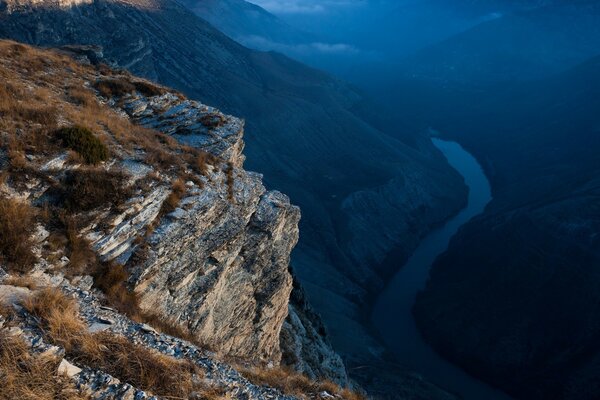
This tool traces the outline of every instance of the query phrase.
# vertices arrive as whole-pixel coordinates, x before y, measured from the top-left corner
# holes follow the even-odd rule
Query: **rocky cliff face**
[[[47,219],[36,221],[37,231],[32,247],[32,257],[17,270],[32,270],[67,284],[65,276],[88,291],[124,264],[129,276],[127,286],[135,293],[141,314],[154,315],[191,335],[198,342],[223,355],[278,366],[282,357],[281,332],[290,308],[285,338],[310,348],[313,359],[302,359],[307,350],[296,350],[299,357],[288,364],[308,371],[315,378],[330,378],[342,384],[348,383],[343,364],[317,328],[318,318],[299,318],[297,314],[305,312],[305,304],[288,305],[293,285],[289,265],[291,251],[297,242],[300,211],[280,192],[265,190],[261,175],[243,170],[243,121],[129,75],[78,64],[68,57],[51,52],[42,52],[8,41],[0,45],[0,72],[6,79],[0,88],[5,95],[1,105],[3,146],[0,155],[3,179],[0,191],[3,200],[25,202],[33,211],[42,206]],[[98,165],[87,165],[77,151],[65,149],[56,135],[64,127],[85,125],[107,146],[109,158]],[[2,254],[3,267],[15,271],[16,261]],[[330,366],[320,366],[313,358],[333,360]],[[103,264],[109,275],[97,275]],[[104,288],[106,299],[116,289]],[[93,288],[96,298],[104,296]]]

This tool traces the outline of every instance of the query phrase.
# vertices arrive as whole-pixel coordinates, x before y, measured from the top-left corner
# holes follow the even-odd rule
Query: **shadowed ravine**
[[[412,315],[412,309],[417,293],[424,288],[429,275],[430,268],[437,256],[445,251],[451,238],[463,224],[482,212],[491,199],[490,185],[480,166],[472,155],[467,152],[457,143],[433,139],[435,146],[443,152],[451,166],[455,168],[464,178],[469,190],[468,206],[443,226],[433,232],[424,239],[408,261],[398,272],[376,302],[372,316],[373,324],[389,348],[403,365],[423,375],[428,379],[448,390],[459,395],[466,400],[505,400],[511,398],[501,392],[492,388],[472,377],[459,368],[448,362],[435,353],[423,340],[418,331]]]

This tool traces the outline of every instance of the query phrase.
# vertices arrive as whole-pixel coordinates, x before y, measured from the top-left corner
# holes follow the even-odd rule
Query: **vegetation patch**
[[[194,375],[202,376],[202,372],[189,361],[175,359],[131,342],[124,337],[106,332],[90,334],[84,322],[79,318],[77,303],[56,289],[46,289],[38,292],[24,303],[25,309],[39,319],[41,327],[49,340],[65,349],[69,358],[75,360],[77,364],[99,369],[127,383],[158,396],[170,398],[189,398],[194,391],[202,392],[202,386],[195,383]]]
[[[62,141],[63,145],[68,148],[75,151],[84,159],[87,164],[97,164],[108,159],[109,153],[107,146],[89,129],[81,126],[74,126],[72,127],[62,128],[57,131],[56,134]]]
[[[111,79],[102,79],[96,82],[94,86],[102,96],[108,98],[117,97],[121,97],[127,94],[133,93],[137,88],[130,82],[124,79],[116,78]]]
[[[225,122],[225,120],[222,115],[215,113],[210,113],[202,116],[199,120],[204,126],[210,129],[214,129],[218,127],[223,126]]]
[[[87,168],[83,168],[68,172],[60,185],[53,190],[54,194],[58,195],[58,202],[65,209],[70,212],[74,212],[89,211],[101,207],[118,207],[131,197],[132,190],[127,184],[127,176],[123,173],[119,171],[107,171],[103,169]]]
[[[166,93],[166,90],[156,85],[146,81],[134,81],[133,84],[136,90],[142,94],[148,97],[158,96]]]
[[[12,199],[6,198],[0,198],[0,261],[6,264],[9,270],[21,273],[28,272],[33,266],[36,259],[32,251],[33,244],[31,239],[35,226],[35,214],[33,210],[27,203]]]
[[[57,373],[59,362],[57,358],[49,356],[36,356],[29,353],[29,347],[21,338],[9,335],[6,330],[0,330],[0,398],[5,399],[36,400],[76,400],[87,399],[87,397],[77,391],[70,379]]]
[[[163,203],[160,211],[158,216],[163,216],[172,212],[178,207],[181,200],[187,191],[186,186],[182,179],[176,179],[172,184],[172,191]]]
[[[304,375],[287,368],[274,368],[268,369],[261,367],[238,367],[238,369],[243,376],[254,384],[264,386],[269,386],[279,390],[286,395],[295,396],[302,399],[310,399],[310,394],[326,392],[339,398],[346,400],[366,400],[366,396],[348,389],[344,389],[332,382],[328,381],[319,382],[312,380]]]

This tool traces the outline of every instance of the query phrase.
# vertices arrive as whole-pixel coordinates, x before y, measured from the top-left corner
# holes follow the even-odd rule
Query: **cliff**
[[[0,10],[0,36],[44,46],[86,45],[79,56],[124,68],[138,75],[178,89],[189,96],[246,119],[245,134],[247,163],[252,169],[263,173],[268,186],[286,192],[303,211],[299,243],[293,254],[293,267],[312,305],[322,315],[336,349],[358,366],[378,360],[383,350],[366,328],[365,311],[369,296],[381,288],[393,268],[380,268],[379,263],[396,248],[394,268],[399,267],[415,247],[419,237],[460,209],[466,198],[466,190],[460,177],[426,138],[392,123],[384,129],[369,116],[381,116],[381,110],[371,104],[358,90],[324,73],[305,66],[277,53],[253,51],[233,41],[178,3],[170,0],[127,1],[97,0],[92,3],[63,8],[51,1]]]
[[[323,331],[311,325],[319,320],[297,317],[307,309],[302,303],[288,304],[293,287],[289,266],[290,252],[297,242],[300,212],[283,193],[265,190],[261,175],[243,170],[243,122],[170,90],[121,72],[82,64],[61,53],[34,49],[14,42],[0,42],[0,97],[1,133],[0,166],[2,170],[0,234],[0,265],[11,274],[3,289],[12,294],[24,281],[34,282],[25,286],[55,287],[77,300],[78,315],[93,331],[94,321],[110,325],[110,332],[123,334],[133,341],[150,340],[149,347],[182,358],[212,349],[205,357],[235,359],[258,368],[279,368],[282,356],[281,334],[284,323],[286,342],[304,343],[321,360],[332,360],[327,366],[303,359],[306,350],[295,348],[296,359],[290,365],[304,371],[311,364],[310,377],[348,383],[343,364],[328,344]],[[236,398],[243,395],[228,383],[240,379],[252,398],[263,398],[262,389],[254,392],[228,366],[216,384]],[[44,329],[28,320],[27,312],[10,314],[11,322],[50,341]],[[109,317],[101,316],[108,311],[98,305],[90,312],[89,303],[109,305]],[[158,346],[163,342],[175,343],[178,350]],[[56,344],[69,354],[69,346],[55,340]],[[180,336],[197,344],[192,345],[172,336]],[[43,289],[36,289],[29,297],[35,298]],[[7,303],[22,304],[11,297]],[[84,379],[100,378],[93,374]]]

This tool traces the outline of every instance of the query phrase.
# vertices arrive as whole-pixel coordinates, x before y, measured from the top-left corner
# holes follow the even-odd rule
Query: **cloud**
[[[251,0],[249,1],[256,4],[275,14],[310,14],[323,13],[335,8],[353,6],[363,4],[366,0]]]
[[[261,36],[253,35],[236,38],[236,40],[249,47],[261,50],[274,50],[285,54],[302,55],[324,54],[329,55],[345,55],[350,56],[357,55],[361,53],[359,49],[352,45],[343,43],[329,43],[317,42],[297,44],[286,44],[273,41]]]

